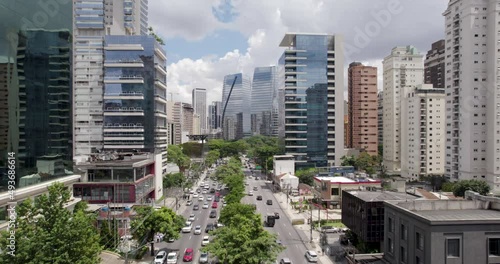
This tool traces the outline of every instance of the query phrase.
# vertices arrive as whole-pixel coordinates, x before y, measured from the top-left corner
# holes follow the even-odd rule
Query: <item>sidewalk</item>
[[[304,221],[304,224],[294,225],[294,228],[298,230],[303,231],[308,239],[310,239],[310,224],[307,223],[310,218],[310,212],[308,211],[299,213],[297,209],[293,209],[292,205],[287,203],[287,198],[286,194],[279,192],[281,193],[273,193],[274,196],[282,209],[286,214],[290,220],[290,221],[299,220],[299,219]],[[313,250],[317,252],[320,263],[325,264],[334,264],[331,258],[325,254],[321,246],[320,241],[320,234],[317,230],[313,230],[312,235],[312,243],[306,242],[304,244],[308,250]],[[313,216],[313,220],[318,220],[318,210],[313,210]],[[323,211],[322,213],[322,219],[326,219],[326,212],[323,217]]]

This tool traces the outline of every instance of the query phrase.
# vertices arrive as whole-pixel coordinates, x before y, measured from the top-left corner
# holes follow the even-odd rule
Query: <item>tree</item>
[[[317,172],[315,168],[310,168],[306,169],[297,170],[294,175],[297,176],[299,178],[299,182],[302,183],[312,186],[314,185],[314,177],[316,176]]]
[[[186,179],[183,174],[179,172],[180,173],[172,173],[166,174],[163,178],[163,186],[165,189],[175,187],[181,187],[186,181]]]
[[[93,226],[96,220],[94,215],[85,213],[82,209],[71,213],[65,206],[70,200],[71,196],[69,190],[61,183],[56,183],[48,187],[48,194],[37,197],[35,204],[30,198],[15,207],[16,219],[16,226],[0,233],[0,245],[2,249],[0,253],[0,263],[9,263],[13,264],[20,263],[76,263],[87,264],[100,263],[99,255],[102,249],[99,243],[99,235],[97,229]],[[15,232],[15,256],[11,255],[9,249],[11,232]]]
[[[255,214],[256,210],[254,206],[249,204],[233,203],[234,204],[229,204],[225,207],[222,209],[219,220],[222,223],[226,226],[231,226],[238,225],[231,220],[233,220],[235,216],[239,215],[245,218],[250,218]]]
[[[206,166],[210,167],[211,166],[216,163],[220,156],[220,152],[217,150],[210,150],[207,154],[205,158],[205,162]]]
[[[154,241],[154,236],[156,233],[160,233],[164,234],[165,241],[171,238],[176,239],[180,237],[179,232],[185,223],[185,219],[181,216],[177,215],[171,208],[162,207],[158,210],[157,210],[150,206],[142,207],[137,209],[137,217],[131,222],[132,236],[143,244],[150,241]]]
[[[173,163],[174,163],[179,167],[179,171],[184,174],[185,170],[190,167],[190,158],[182,152],[182,148],[180,146],[176,145],[168,145],[167,153],[168,153],[167,157],[167,161]]]
[[[487,195],[490,191],[490,187],[485,181],[475,180],[463,180],[455,183],[453,189],[453,194],[458,197],[464,197],[467,190],[473,191],[478,193],[482,195]]]
[[[163,46],[164,44],[165,46],[165,44],[162,38],[157,35],[154,31],[152,27],[148,27],[148,29],[149,35],[153,36],[156,40],[158,43],[159,44]]]
[[[341,166],[351,166],[355,167],[356,170],[357,168],[356,160],[355,156],[351,155],[352,156],[345,156],[341,157]]]
[[[202,157],[203,153],[203,145],[202,143],[194,142],[186,142],[186,143],[181,144],[183,153],[189,157]]]

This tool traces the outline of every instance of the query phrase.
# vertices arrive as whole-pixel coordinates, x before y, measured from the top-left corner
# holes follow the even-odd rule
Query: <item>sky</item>
[[[191,89],[196,88],[207,88],[208,105],[213,101],[220,101],[222,94],[222,82],[225,75],[241,72],[251,77],[255,67],[276,65],[284,49],[278,46],[285,33],[324,33],[343,36],[346,70],[349,62],[358,61],[368,65],[378,67],[379,90],[382,90],[382,60],[396,46],[414,45],[424,56],[433,42],[444,38],[444,18],[442,14],[447,7],[448,0],[209,0],[149,0],[149,24],[164,41],[168,59],[167,72],[167,82],[169,97],[176,101],[191,102]],[[343,94],[347,99],[347,91]]]

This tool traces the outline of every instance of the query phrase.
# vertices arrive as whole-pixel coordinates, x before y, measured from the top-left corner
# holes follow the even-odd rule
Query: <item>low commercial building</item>
[[[399,263],[418,264],[496,263],[500,263],[500,198],[486,197],[470,191],[466,191],[466,200],[417,200],[400,202],[386,202],[384,220],[384,261],[393,264]]]
[[[369,190],[379,188],[381,188],[381,181],[376,180],[364,177],[353,178],[341,177],[315,177],[314,180],[315,188],[317,193],[321,198],[324,203],[329,207],[333,206],[339,208],[342,203],[342,191],[347,190]]]
[[[291,193],[291,191],[298,192],[299,182],[299,178],[289,173],[285,173],[276,177],[277,181],[276,181],[278,184],[281,190],[289,190]]]

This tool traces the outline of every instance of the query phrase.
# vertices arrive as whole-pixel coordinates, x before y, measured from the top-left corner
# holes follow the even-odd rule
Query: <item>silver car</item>
[[[209,257],[208,253],[204,252],[201,252],[200,258],[199,259],[199,263],[209,263]]]

